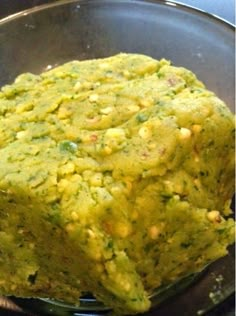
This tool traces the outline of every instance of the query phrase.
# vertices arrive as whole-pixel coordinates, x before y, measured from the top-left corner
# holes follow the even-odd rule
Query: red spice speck
[[[146,159],[150,156],[148,152],[143,152],[141,155],[141,159],[145,160]]]
[[[91,136],[90,134],[90,139],[92,142],[96,142],[98,137],[96,134],[92,134]]]
[[[170,87],[171,86],[172,87],[176,85],[178,81],[176,78],[169,78],[167,81]]]

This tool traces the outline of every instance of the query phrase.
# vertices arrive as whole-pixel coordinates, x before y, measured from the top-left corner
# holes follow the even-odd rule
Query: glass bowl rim
[[[223,18],[216,15],[195,7],[191,5],[185,4],[181,2],[169,0],[61,0],[54,2],[35,6],[35,7],[17,12],[17,13],[9,15],[1,19],[0,20],[0,27],[14,21],[19,18],[43,11],[49,10],[58,7],[65,5],[69,5],[77,3],[80,5],[86,6],[92,4],[104,4],[102,3],[110,4],[114,4],[127,3],[134,5],[137,3],[142,3],[151,4],[155,5],[156,4],[161,6],[170,8],[172,7],[177,9],[180,11],[184,10],[194,15],[198,15],[204,18],[204,17],[210,19],[214,23],[219,23],[230,31],[236,32],[235,31],[236,26],[232,23],[228,21]],[[56,304],[67,307],[72,306],[63,303],[55,302]],[[49,302],[49,299],[39,299],[43,301]],[[100,311],[105,311],[110,309],[106,308]]]
[[[111,4],[120,3],[127,3],[131,2],[133,4],[137,3],[141,3],[158,4],[163,6],[174,7],[180,10],[184,10],[190,13],[202,16],[202,17],[209,18],[214,22],[219,22],[226,27],[235,33],[236,26],[229,21],[215,14],[210,13],[204,10],[191,5],[176,1],[170,0],[131,0],[115,0],[60,0],[55,2],[45,4],[37,5],[29,9],[23,10],[0,19],[0,26],[10,22],[13,20],[35,13],[56,7],[62,6],[67,4],[69,5],[77,2],[78,4],[87,5],[94,3],[98,4],[101,3],[113,3]]]

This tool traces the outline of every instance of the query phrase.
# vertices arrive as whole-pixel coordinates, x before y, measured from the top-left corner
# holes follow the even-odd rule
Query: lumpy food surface
[[[118,315],[144,312],[150,308],[150,295],[158,288],[172,283],[190,274],[198,272],[211,262],[227,254],[227,247],[234,241],[234,221],[230,217],[230,203],[234,188],[234,117],[226,105],[212,92],[208,91],[192,72],[184,68],[173,66],[166,60],[157,61],[147,56],[132,54],[120,54],[109,58],[84,61],[73,61],[38,75],[27,73],[18,76],[14,83],[4,86],[0,93],[0,294],[24,297],[48,297],[74,304],[83,293],[90,292]]]

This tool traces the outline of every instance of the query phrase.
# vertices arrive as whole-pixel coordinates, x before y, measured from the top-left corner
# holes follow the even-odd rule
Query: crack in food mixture
[[[38,75],[28,73],[18,76],[13,84],[4,86],[0,93],[0,294],[24,297],[48,297],[76,304],[81,294],[89,291],[118,314],[133,314],[150,309],[149,297],[156,288],[169,284],[185,276],[202,270],[207,264],[227,254],[226,247],[234,241],[234,221],[228,217],[234,184],[234,117],[224,103],[198,81],[193,73],[183,68],[173,66],[166,60],[158,61],[146,56],[133,54],[120,54],[109,58],[84,61],[73,61]]]

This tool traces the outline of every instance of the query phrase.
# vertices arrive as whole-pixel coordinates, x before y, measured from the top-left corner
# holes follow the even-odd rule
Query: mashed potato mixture
[[[109,58],[84,61],[73,61],[38,75],[28,73],[18,76],[13,84],[4,86],[0,93],[0,294],[24,297],[47,297],[75,304],[84,292],[90,292],[119,315],[140,313],[150,309],[150,296],[156,288],[169,284],[192,273],[200,271],[209,263],[227,254],[226,247],[234,241],[234,221],[228,217],[230,210],[229,206],[234,189],[234,117],[224,103],[198,81],[193,73],[183,68],[173,66],[166,60],[158,61],[146,56],[133,54],[120,54]]]

